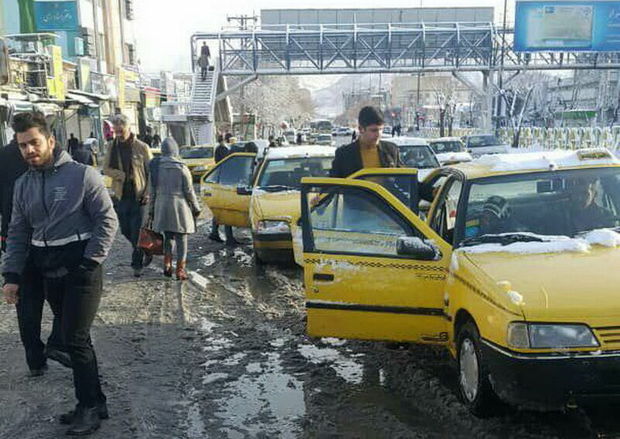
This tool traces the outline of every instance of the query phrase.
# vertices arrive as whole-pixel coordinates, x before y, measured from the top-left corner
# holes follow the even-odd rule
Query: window
[[[397,257],[397,242],[400,237],[420,236],[418,232],[384,201],[368,191],[358,188],[336,187],[326,191],[321,188],[316,188],[308,194],[310,205],[315,204],[310,213],[311,231],[315,250],[321,252],[331,252],[380,256]]]
[[[127,19],[132,21],[135,17],[134,11],[133,0],[125,0],[125,14]]]
[[[249,186],[254,156],[241,156],[237,157],[233,157],[223,162],[212,172],[205,178],[205,183],[217,183],[228,186]]]
[[[263,168],[263,170],[258,182],[258,186],[267,190],[282,190],[288,188],[295,189],[299,189],[302,177],[327,177],[331,168],[333,157],[305,157],[300,158],[268,160]]]
[[[387,190],[415,213],[418,213],[418,192],[417,175],[374,175],[370,174],[357,177],[357,179],[369,181],[379,184]]]
[[[449,185],[448,189],[443,191],[430,226],[447,242],[452,244],[454,240],[454,231],[456,223],[458,206],[460,196],[462,188],[462,183],[454,178],[451,182],[446,183]]]

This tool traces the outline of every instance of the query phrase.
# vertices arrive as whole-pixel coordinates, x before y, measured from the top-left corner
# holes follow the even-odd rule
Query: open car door
[[[201,185],[201,194],[203,201],[211,211],[218,224],[245,228],[250,226],[249,215],[249,205],[251,193],[250,185],[256,153],[236,153],[228,156],[209,171],[203,179]]]
[[[414,168],[364,168],[352,174],[347,178],[374,182],[382,186],[396,197],[414,212],[418,212],[419,197],[418,190],[418,170]],[[303,245],[301,237],[301,222],[296,220],[292,222],[291,229],[293,237],[293,246],[295,262],[299,265],[303,267]]]
[[[304,270],[308,331],[311,336],[404,341],[443,344],[448,342],[447,321],[444,312],[444,291],[452,247],[444,241],[407,206],[399,198],[377,183],[358,179],[304,178],[302,182],[302,213]]]

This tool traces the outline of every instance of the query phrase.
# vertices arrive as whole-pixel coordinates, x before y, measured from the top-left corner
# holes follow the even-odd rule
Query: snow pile
[[[555,150],[540,152],[530,152],[518,154],[507,154],[485,155],[476,160],[477,163],[489,166],[491,171],[498,172],[514,171],[538,169],[553,169],[591,165],[620,164],[620,160],[610,155],[610,158],[581,159],[578,153],[601,151],[608,151],[601,148],[602,149],[582,150],[578,151],[564,150]]]
[[[335,154],[335,148],[330,146],[312,145],[303,145],[301,146],[279,147],[269,149],[267,153],[266,160],[272,160],[293,158],[316,157],[333,157]]]
[[[620,234],[610,229],[598,229],[586,233],[580,237],[572,238],[565,236],[547,236],[528,233],[526,234],[540,238],[543,242],[518,242],[506,245],[502,245],[498,243],[483,244],[460,248],[456,251],[473,254],[498,252],[522,254],[531,254],[554,253],[571,252],[586,253],[590,251],[592,245],[598,245],[608,247],[615,247],[620,246]]]

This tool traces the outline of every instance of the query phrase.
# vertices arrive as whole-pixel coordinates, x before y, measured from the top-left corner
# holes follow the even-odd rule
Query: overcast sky
[[[199,31],[216,31],[227,24],[226,17],[239,14],[260,14],[260,9],[289,8],[303,9],[308,8],[370,8],[377,7],[377,0],[298,0],[294,2],[287,0],[150,0],[136,0],[136,14],[135,27],[139,55],[144,71],[153,72],[163,70],[190,71],[190,38],[193,33]],[[496,18],[500,15],[504,4],[503,0],[387,0],[379,4],[383,8],[440,7],[473,6],[492,6],[496,8]],[[508,18],[514,12],[514,0],[508,0]]]

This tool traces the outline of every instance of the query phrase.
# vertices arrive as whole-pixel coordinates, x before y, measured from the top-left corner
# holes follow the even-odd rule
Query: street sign
[[[71,30],[76,30],[78,23],[78,14],[76,1],[72,0],[64,0],[62,1],[38,1],[34,2],[35,23],[38,31]]]
[[[547,51],[562,51],[615,52],[620,50],[620,36],[618,32],[620,25],[620,1],[602,0],[585,1],[573,0],[550,0],[546,1],[532,0],[518,0],[516,4],[515,30],[514,45],[515,51],[528,52]]]

